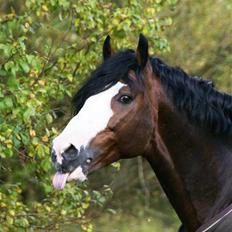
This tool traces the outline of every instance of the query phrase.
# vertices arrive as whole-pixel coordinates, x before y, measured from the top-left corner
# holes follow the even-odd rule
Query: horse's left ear
[[[105,40],[103,46],[103,59],[104,61],[111,57],[112,53],[113,53],[111,47],[110,39],[111,39],[109,35],[108,35]]]
[[[140,34],[139,39],[139,40],[136,52],[136,58],[138,63],[141,67],[143,69],[146,65],[149,57],[148,48],[148,41],[146,37],[142,34]]]

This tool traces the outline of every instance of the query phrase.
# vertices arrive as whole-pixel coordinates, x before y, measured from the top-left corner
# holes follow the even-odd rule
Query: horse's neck
[[[203,130],[191,125],[183,116],[164,105],[159,111],[159,117],[158,128],[154,136],[153,147],[153,152],[148,156],[148,160],[153,168],[161,184],[169,199],[182,221],[190,231],[194,231],[204,222],[219,212],[232,202],[232,187],[231,183],[232,173],[232,144],[230,144],[224,139],[206,134]]]

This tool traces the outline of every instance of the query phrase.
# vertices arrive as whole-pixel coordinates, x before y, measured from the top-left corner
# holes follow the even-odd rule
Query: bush
[[[50,159],[50,145],[53,137],[57,135],[58,131],[65,119],[61,116],[67,111],[71,112],[68,102],[71,96],[82,82],[102,59],[101,54],[102,43],[107,33],[112,36],[115,48],[124,47],[134,47],[139,33],[142,32],[150,38],[151,46],[158,51],[165,51],[169,50],[167,42],[163,37],[163,32],[165,28],[171,25],[171,18],[161,17],[159,12],[168,7],[174,7],[176,0],[122,1],[112,1],[82,0],[78,1],[60,0],[44,0],[8,1],[1,1],[0,26],[0,117],[0,230],[7,231],[18,231],[28,229],[44,229],[48,230],[58,228],[64,224],[78,224],[83,231],[92,231],[91,221],[86,215],[86,210],[93,204],[103,204],[104,196],[98,192],[88,190],[85,184],[78,186],[70,183],[62,192],[53,190],[51,183],[52,169]]]

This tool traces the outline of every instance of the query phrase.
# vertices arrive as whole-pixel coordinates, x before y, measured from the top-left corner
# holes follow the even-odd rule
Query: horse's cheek
[[[123,129],[119,135],[117,136],[119,149],[123,155],[124,157],[121,158],[131,158],[139,155],[143,155],[144,151],[144,149],[150,140],[152,133],[152,123],[149,119],[143,118],[144,119],[138,118],[134,120],[132,124],[132,122],[129,124],[125,125]]]

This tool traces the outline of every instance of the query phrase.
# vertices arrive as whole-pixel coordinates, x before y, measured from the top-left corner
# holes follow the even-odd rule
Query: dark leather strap
[[[225,218],[232,215],[232,204],[230,205],[225,209],[214,217],[201,226],[196,232],[207,232],[214,231],[212,230],[218,226],[218,225],[224,221],[225,221]],[[232,220],[231,222],[231,227],[232,225]],[[217,231],[216,229],[215,231]],[[226,230],[225,232],[227,232]]]

